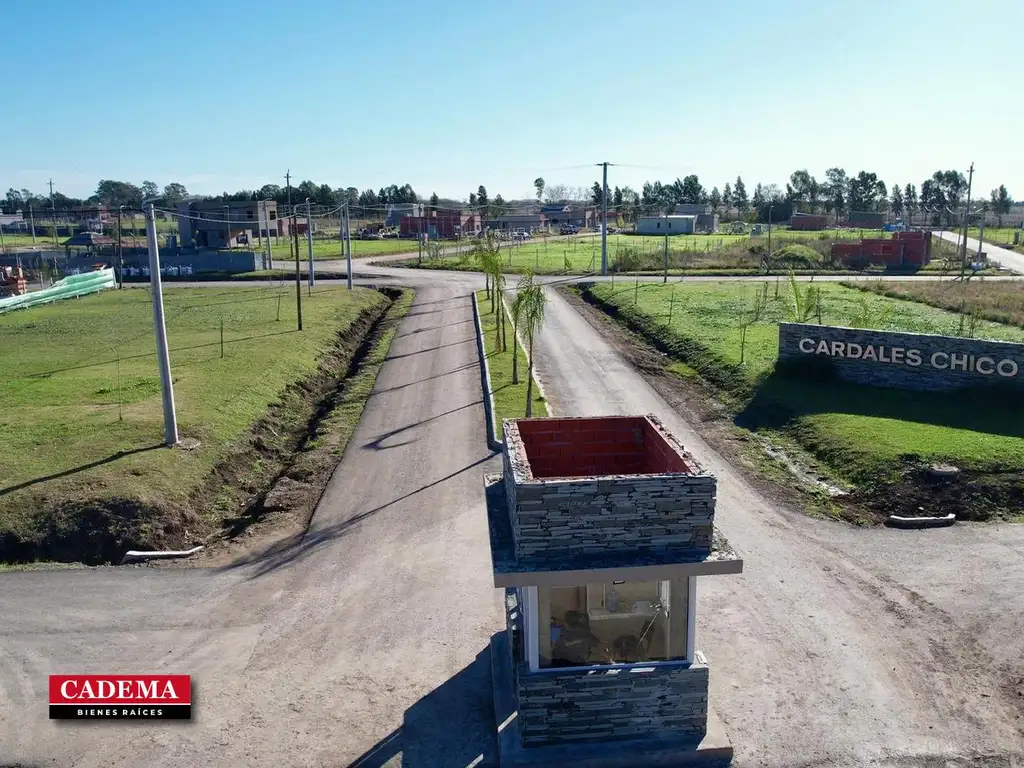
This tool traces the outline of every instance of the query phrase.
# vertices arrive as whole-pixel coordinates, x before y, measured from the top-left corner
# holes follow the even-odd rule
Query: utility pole
[[[56,212],[54,200],[52,178],[49,181],[49,195],[51,206],[51,219],[53,227],[53,233],[55,250],[58,248],[57,223]]]
[[[667,231],[664,238],[664,268],[663,283],[667,283],[668,272],[669,264],[669,253],[668,236]]]
[[[297,217],[293,209],[291,213],[292,227],[292,240],[294,244],[295,272],[295,277],[297,308],[298,331],[302,331],[301,286],[300,261],[297,226]]]
[[[118,206],[117,215],[117,247],[119,267],[119,288],[123,288],[123,276],[124,272],[123,259],[122,234],[122,210],[124,206]]]
[[[268,201],[264,199],[263,203],[264,215],[266,222],[266,238],[265,238],[267,247],[268,269],[273,269],[273,261],[272,244],[270,236],[270,228],[269,205]]]
[[[343,214],[344,218],[345,245],[347,268],[347,289],[351,291],[353,287],[352,260],[350,229],[349,204],[346,199]]]
[[[171,373],[162,294],[162,287],[154,207],[151,201],[145,209],[149,256],[150,276],[158,359],[161,378],[164,422],[164,442],[166,446],[172,446],[178,443],[178,435]]]
[[[608,194],[607,179],[608,162],[601,163],[603,170],[602,195],[602,210],[601,241],[602,245],[601,270],[601,275],[607,275],[608,266],[607,251],[607,198]]]
[[[290,169],[286,171],[286,177],[285,175],[287,191],[288,199],[288,210],[291,211],[292,209],[291,188],[290,181]]]
[[[33,245],[37,244],[36,243],[36,234],[34,222],[34,216],[33,209],[31,203],[29,205],[30,223],[31,233]]]
[[[771,243],[772,221],[772,214],[773,206],[770,205],[768,210],[769,214],[768,219],[768,232],[767,255],[765,262],[766,267],[770,264],[771,254]]]
[[[310,292],[315,283],[313,256],[312,227],[310,198],[307,197],[305,201],[306,213],[308,260],[308,267],[309,271],[308,278],[308,288]]]
[[[231,238],[230,215],[230,205],[224,205],[223,207],[225,211],[226,230],[225,247],[229,250],[231,250]]]
[[[972,161],[969,171],[969,175],[966,206],[964,210],[963,221],[962,252],[962,264],[966,266],[967,254],[967,238],[969,223],[969,218],[974,166]]]

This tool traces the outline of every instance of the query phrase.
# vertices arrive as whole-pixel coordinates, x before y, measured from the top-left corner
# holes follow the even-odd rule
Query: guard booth
[[[743,563],[714,526],[716,478],[701,468],[654,416],[618,417],[504,420],[503,474],[485,476],[494,584],[506,589],[507,632],[496,635],[492,645],[493,680],[501,765],[664,765],[668,755],[679,763],[728,763],[733,750],[708,705],[709,665],[695,638],[698,577],[741,573]]]

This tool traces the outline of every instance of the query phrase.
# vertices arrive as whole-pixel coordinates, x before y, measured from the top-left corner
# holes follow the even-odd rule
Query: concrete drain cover
[[[198,439],[185,437],[179,440],[175,447],[183,450],[190,451],[194,450],[200,447],[201,443]]]

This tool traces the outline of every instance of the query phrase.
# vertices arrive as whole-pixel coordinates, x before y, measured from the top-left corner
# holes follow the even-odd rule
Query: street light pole
[[[159,258],[154,207],[151,201],[145,207],[145,211],[149,256],[150,276],[158,361],[161,379],[164,422],[164,444],[169,447],[178,443],[178,436],[172,380],[166,331]]]

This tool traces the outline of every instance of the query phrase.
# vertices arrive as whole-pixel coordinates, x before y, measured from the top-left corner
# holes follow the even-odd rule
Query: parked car
[[[559,232],[562,235],[570,235],[579,233],[579,228],[573,225],[561,225]]]

